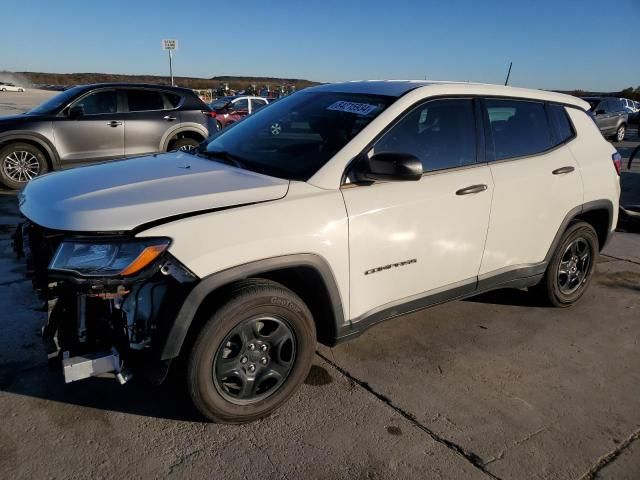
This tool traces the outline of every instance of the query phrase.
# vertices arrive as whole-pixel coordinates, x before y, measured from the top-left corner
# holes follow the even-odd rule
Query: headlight
[[[100,242],[96,241],[68,240],[61,243],[49,265],[49,270],[72,272],[83,276],[94,277],[127,276],[135,274],[154,261],[170,245],[170,240],[165,238],[154,238],[137,240]]]

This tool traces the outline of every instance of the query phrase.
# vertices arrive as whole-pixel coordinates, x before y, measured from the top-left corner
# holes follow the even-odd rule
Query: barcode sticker
[[[328,110],[340,111],[365,116],[367,115],[377,108],[377,105],[373,105],[369,104],[359,103],[344,101],[338,101],[327,107],[327,111]]]

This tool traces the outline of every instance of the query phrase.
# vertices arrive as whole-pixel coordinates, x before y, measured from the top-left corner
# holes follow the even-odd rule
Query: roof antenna
[[[512,62],[510,62],[510,63],[506,79],[504,85],[507,86],[509,79],[511,71],[512,66]]]

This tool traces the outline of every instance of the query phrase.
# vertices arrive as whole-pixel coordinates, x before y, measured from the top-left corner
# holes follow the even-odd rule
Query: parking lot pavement
[[[25,92],[0,92],[0,116],[17,114],[25,112],[31,109],[60,92],[54,91],[31,89],[28,88]]]
[[[525,292],[507,290],[444,305],[386,322],[347,344],[330,349],[321,346],[313,370],[300,392],[272,417],[246,426],[226,426],[204,423],[175,385],[155,389],[137,378],[123,387],[108,379],[95,379],[65,386],[58,373],[48,371],[37,333],[45,317],[24,278],[22,265],[11,256],[9,233],[19,220],[13,194],[0,195],[0,411],[0,478],[163,476],[245,478],[260,472],[264,478],[503,478],[640,478],[638,451],[640,447],[640,322],[640,263],[635,260],[640,250],[640,235],[620,234],[610,244],[586,297],[574,308],[558,310],[536,306]]]

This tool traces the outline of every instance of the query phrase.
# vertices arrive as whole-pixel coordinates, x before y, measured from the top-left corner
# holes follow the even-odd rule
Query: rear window
[[[490,124],[495,156],[495,160],[500,160],[523,156],[533,155],[544,151],[552,147],[551,132],[543,103],[528,101],[487,99],[485,103]]]
[[[127,90],[128,106],[130,112],[141,111],[160,110],[164,110],[164,101],[162,96],[159,92],[150,90]]]
[[[548,107],[549,114],[553,128],[555,132],[555,144],[557,145],[565,142],[573,137],[574,133],[570,121],[569,121],[565,107],[561,105],[550,104]]]

